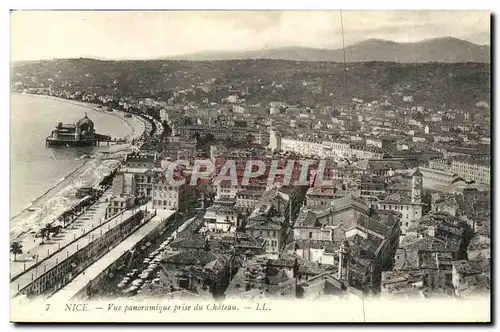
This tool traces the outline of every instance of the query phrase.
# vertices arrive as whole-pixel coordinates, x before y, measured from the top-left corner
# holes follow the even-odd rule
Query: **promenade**
[[[140,241],[157,227],[165,219],[166,219],[176,212],[173,210],[158,210],[156,216],[145,223],[133,233],[102,257],[87,268],[84,273],[81,273],[67,285],[61,289],[57,291],[54,295],[50,297],[50,301],[56,303],[65,303],[72,299],[87,285],[95,279],[105,270],[125,253],[136,246]]]
[[[127,210],[105,221],[83,236],[73,241],[65,247],[33,267],[18,275],[16,279],[10,283],[10,291],[11,297],[15,296],[19,290],[21,290],[40,275],[51,269],[90,243],[98,239],[114,227],[117,226],[132,216],[137,210]]]
[[[60,233],[50,238],[50,240],[44,240],[44,244],[41,244],[41,238],[37,238],[33,236],[26,236],[20,241],[23,246],[24,253],[18,256],[15,262],[11,256],[10,269],[10,280],[15,279],[24,272],[30,270],[35,264],[40,264],[51,255],[60,250],[78,238],[85,235],[104,221],[106,209],[109,203],[105,201],[112,197],[112,190],[108,189],[103,195],[95,204],[90,207],[70,225],[66,228],[63,228]]]

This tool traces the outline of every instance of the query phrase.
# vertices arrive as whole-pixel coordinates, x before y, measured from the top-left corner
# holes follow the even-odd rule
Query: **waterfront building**
[[[189,179],[186,180],[183,185],[179,186],[170,186],[163,173],[154,179],[152,186],[152,198],[153,208],[155,209],[182,210],[185,208],[190,201],[190,199],[193,193],[192,188],[189,184]]]
[[[129,182],[136,185],[130,186],[130,188],[135,187],[135,191],[134,195],[137,197],[143,197],[151,200],[152,195],[153,185],[153,181],[155,177],[164,172],[161,168],[122,168],[118,173],[126,174],[125,179],[132,176],[134,180]],[[124,187],[129,190],[127,185]]]
[[[134,196],[136,193],[136,184],[134,174],[130,173],[117,172],[113,179],[112,190],[113,188],[113,195],[117,196],[124,195]]]
[[[134,205],[134,198],[133,196],[125,195],[119,195],[115,196],[114,194],[109,200],[109,204],[107,208],[106,209],[106,218],[108,218],[119,213],[123,212],[124,210],[132,208]]]
[[[63,124],[62,122],[58,123],[55,129],[54,129],[49,137],[47,137],[46,142],[49,145],[83,146],[91,146],[96,145],[96,133],[94,127],[94,123],[88,118],[86,112],[84,117],[74,124]]]
[[[128,154],[125,159],[124,166],[127,168],[156,168],[158,161],[157,155],[158,154],[154,153],[133,152]]]

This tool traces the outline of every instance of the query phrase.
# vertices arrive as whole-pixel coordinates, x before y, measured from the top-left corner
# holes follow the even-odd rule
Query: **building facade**
[[[406,196],[395,193],[378,202],[378,210],[390,210],[398,212],[401,214],[401,228],[403,235],[409,227],[412,226],[412,223],[422,218],[422,212],[423,208],[421,198],[422,200],[422,191],[423,185],[422,174],[418,169],[412,174],[411,197],[407,198]]]

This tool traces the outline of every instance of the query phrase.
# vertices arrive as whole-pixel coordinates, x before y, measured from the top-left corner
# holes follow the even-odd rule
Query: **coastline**
[[[84,107],[96,112],[100,112],[113,115],[120,119],[130,128],[130,132],[125,137],[128,143],[122,144],[110,145],[107,149],[108,154],[105,155],[102,151],[93,154],[91,159],[83,160],[81,164],[68,173],[63,175],[59,181],[49,188],[41,195],[36,198],[15,215],[10,217],[10,235],[11,241],[22,241],[24,237],[29,235],[30,232],[55,218],[68,208],[68,204],[72,204],[78,200],[73,196],[79,186],[92,184],[94,182],[98,183],[103,176],[107,175],[119,161],[120,155],[128,150],[133,150],[132,139],[139,137],[143,134],[145,127],[143,120],[137,117],[129,118],[125,118],[123,112],[106,112],[89,103],[70,101],[57,97],[41,95],[24,94],[20,93],[20,95],[29,96],[35,98],[44,98],[72,104],[77,106]],[[31,209],[35,209],[35,211],[28,211]]]
[[[17,218],[22,213],[26,210],[30,208],[36,208],[39,203],[39,201],[45,197],[58,186],[58,185],[66,180],[84,167],[89,160],[84,160],[82,164],[78,166],[65,176],[61,178],[59,182],[56,183],[47,189],[46,191],[36,198],[29,204],[16,214],[10,217],[11,221]]]
[[[138,126],[130,121],[130,118],[126,118],[124,112],[116,110],[112,112],[108,112],[104,110],[99,108],[93,104],[85,102],[70,100],[54,96],[45,95],[41,94],[30,94],[26,93],[12,92],[15,94],[32,97],[33,98],[49,99],[61,102],[75,105],[80,107],[84,107],[98,113],[105,114],[117,117],[129,127],[131,132],[123,138],[127,139],[127,140],[140,137],[143,133],[145,129],[144,124],[144,120],[136,115],[132,115],[134,120],[143,123],[142,130],[138,130]]]

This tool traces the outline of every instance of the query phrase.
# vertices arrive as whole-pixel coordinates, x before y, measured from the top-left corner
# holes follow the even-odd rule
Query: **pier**
[[[111,138],[98,138],[86,140],[75,140],[59,139],[55,139],[51,136],[46,137],[46,146],[65,146],[69,147],[82,146],[100,146],[101,143],[106,143],[107,147],[111,144],[122,144],[127,143],[127,140],[123,138],[119,139]]]
[[[119,144],[123,144],[127,142],[127,140],[125,139],[97,139],[95,143],[97,145],[95,146],[100,146],[100,143],[107,143],[107,145],[108,147],[110,143]]]
[[[85,112],[85,117],[81,119],[74,124],[63,124],[62,122],[58,123],[50,135],[46,137],[46,146],[65,146],[69,147],[82,146],[98,146],[102,143],[107,143],[108,147],[110,143],[125,143],[127,139],[114,139],[107,135],[100,134],[95,132],[93,121],[89,119]]]

